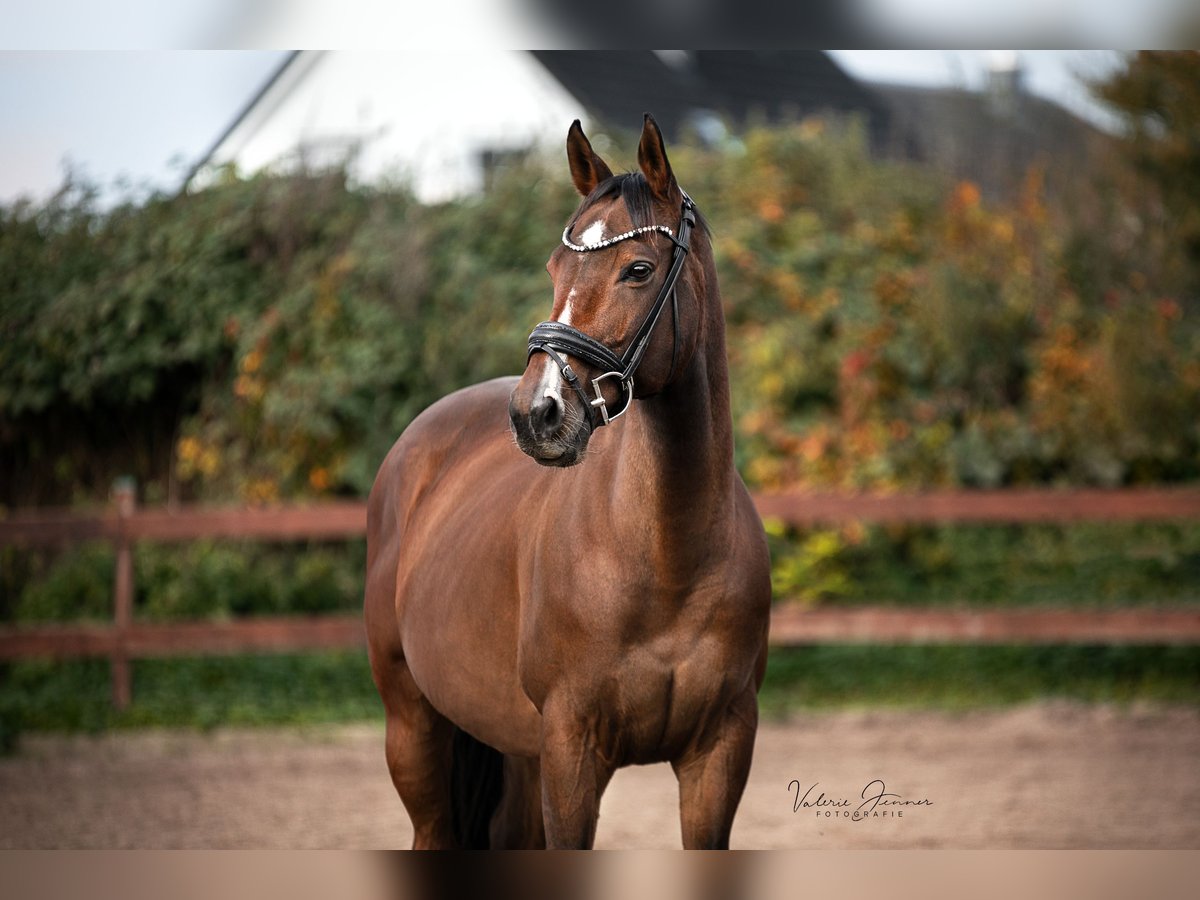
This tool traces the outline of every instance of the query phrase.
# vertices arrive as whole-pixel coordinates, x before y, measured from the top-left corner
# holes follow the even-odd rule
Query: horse
[[[554,286],[551,316],[530,334],[524,374],[473,385],[440,399],[413,420],[385,457],[369,497],[364,614],[371,671],[386,712],[386,759],[392,781],[413,823],[413,848],[592,848],[603,791],[617,768],[668,761],[678,779],[682,844],[688,848],[726,848],[750,767],[758,719],[757,694],[765,673],[770,599],[769,558],[761,520],[735,467],[724,321],[709,228],[671,170],[661,130],[647,113],[638,147],[639,170],[616,175],[594,150],[577,119],[567,132],[570,178],[583,199],[546,264]]]

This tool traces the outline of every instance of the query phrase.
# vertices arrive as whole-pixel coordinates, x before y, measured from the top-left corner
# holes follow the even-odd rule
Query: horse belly
[[[472,492],[468,477],[452,497],[431,498],[403,539],[397,585],[397,612],[404,657],[417,686],[439,712],[478,739],[504,753],[536,757],[539,751],[540,715],[520,688],[517,673],[517,650],[520,610],[516,587],[514,540],[510,532],[488,517],[495,515],[494,500],[485,484]]]

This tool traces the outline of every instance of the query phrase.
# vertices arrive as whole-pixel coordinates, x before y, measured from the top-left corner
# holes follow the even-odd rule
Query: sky
[[[1032,50],[1010,51],[982,50],[835,50],[829,51],[841,66],[851,74],[864,79],[931,86],[950,86],[977,89],[982,86],[989,66],[1015,53],[1026,88],[1034,93],[1052,100],[1099,125],[1112,125],[1112,120],[1090,95],[1085,81],[1104,77],[1123,65],[1124,54],[1118,51],[1098,50]]]
[[[173,52],[68,52],[0,53],[0,202],[10,202],[21,195],[43,198],[62,184],[67,167],[105,186],[125,177],[135,188],[146,185],[163,189],[178,185],[186,168],[201,156],[286,55],[277,51],[177,51]]]
[[[19,197],[45,198],[62,185],[68,168],[119,196],[124,190],[115,185],[123,179],[133,190],[178,188],[188,167],[199,159],[287,55],[284,50],[166,51],[0,52],[0,203],[10,203]],[[857,78],[912,84],[978,88],[996,51],[830,51],[839,64]],[[1103,123],[1103,116],[1077,75],[1098,76],[1121,64],[1121,54],[1107,51],[1032,51],[1018,55],[1029,89]]]

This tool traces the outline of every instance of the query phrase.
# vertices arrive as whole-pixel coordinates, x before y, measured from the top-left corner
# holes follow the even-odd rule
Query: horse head
[[[703,273],[710,267],[686,260],[701,254],[712,257],[702,228],[694,241],[695,206],[675,181],[659,127],[647,113],[638,151],[639,171],[616,175],[592,148],[577,119],[567,136],[567,154],[573,183],[584,199],[569,221],[546,267],[554,284],[551,316],[531,333],[526,370],[510,397],[510,420],[519,448],[542,465],[567,467],[582,461],[594,430],[623,415],[635,399],[659,395],[685,372],[699,343],[703,326]]]

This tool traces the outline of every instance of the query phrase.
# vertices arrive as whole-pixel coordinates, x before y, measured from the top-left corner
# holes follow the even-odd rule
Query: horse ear
[[[644,126],[638,150],[639,165],[648,183],[656,197],[664,200],[671,199],[674,190],[677,186],[666,152],[662,133],[653,117],[647,112],[644,116]]]
[[[588,196],[597,185],[612,176],[612,172],[608,165],[596,154],[582,129],[580,121],[576,119],[571,125],[567,139],[567,153],[570,170],[574,184],[581,195]]]

